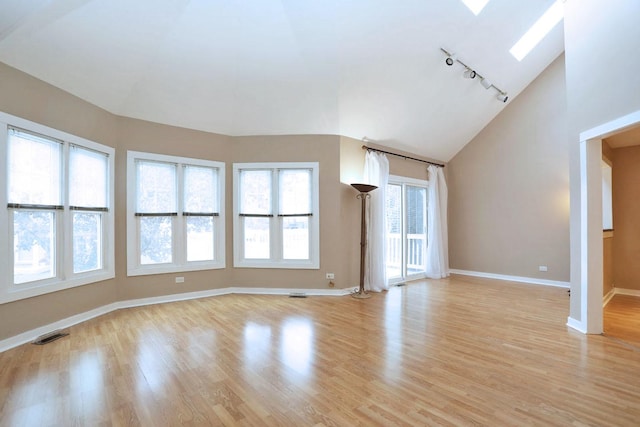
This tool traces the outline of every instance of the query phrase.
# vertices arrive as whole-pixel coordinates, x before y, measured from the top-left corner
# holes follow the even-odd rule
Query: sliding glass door
[[[426,181],[422,181],[398,177],[390,177],[387,189],[386,211],[387,233],[387,258],[386,262],[387,274],[390,283],[395,283],[414,278],[424,277],[425,268],[427,217],[427,202]]]

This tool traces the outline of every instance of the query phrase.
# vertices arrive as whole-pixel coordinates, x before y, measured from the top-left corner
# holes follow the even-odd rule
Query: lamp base
[[[366,299],[372,297],[370,296],[372,295],[365,291],[358,291],[351,294],[352,297],[358,299]]]

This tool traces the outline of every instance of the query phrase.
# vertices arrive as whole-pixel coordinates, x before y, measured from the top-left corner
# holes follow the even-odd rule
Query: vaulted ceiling
[[[10,65],[118,115],[230,135],[307,134],[337,134],[358,138],[367,137],[375,142],[447,162],[507,105],[497,100],[495,90],[486,90],[475,80],[461,78],[464,70],[460,63],[448,68],[441,47],[456,53],[465,62],[513,98],[563,52],[563,30],[560,24],[520,63],[508,51],[554,0],[491,0],[477,17],[459,0],[30,0],[0,0],[0,61]]]

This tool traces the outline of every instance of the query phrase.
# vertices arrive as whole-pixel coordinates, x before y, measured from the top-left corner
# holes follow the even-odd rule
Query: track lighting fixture
[[[474,70],[468,69],[466,69],[463,74],[463,77],[466,78],[473,79],[475,78],[477,74]]]
[[[439,48],[448,56],[445,60],[446,65],[453,66],[456,62],[463,66],[466,70],[462,73],[464,78],[473,79],[478,76],[481,85],[487,90],[491,88],[495,89],[498,92],[497,99],[501,101],[506,103],[508,99],[508,96],[506,92],[501,90],[480,74],[471,67],[460,60],[456,55],[449,52],[443,48]]]
[[[454,64],[457,59],[456,55],[454,54],[448,54],[448,56],[445,60],[446,65],[451,66]]]

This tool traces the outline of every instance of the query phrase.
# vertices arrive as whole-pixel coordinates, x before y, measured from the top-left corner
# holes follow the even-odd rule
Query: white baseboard
[[[165,295],[161,296],[122,301],[117,303],[117,309],[137,307],[148,305],[159,304],[182,301],[230,294],[229,288],[222,288],[220,289],[216,289],[176,294]]]
[[[640,297],[640,290],[632,289],[616,288],[614,287],[615,294],[617,295],[638,296]]]
[[[91,319],[108,313],[118,309],[119,303],[114,303],[96,308],[83,313],[80,313],[44,326],[39,327],[0,341],[0,352],[4,351],[35,340],[38,337],[56,330],[67,328]]]
[[[567,326],[568,326],[584,334],[588,333],[587,332],[586,326],[580,321],[577,320],[571,317],[568,317]]]
[[[348,295],[353,291],[353,287],[342,289],[312,289],[260,288],[229,287],[225,288],[201,291],[122,301],[109,304],[30,330],[0,341],[0,352],[34,341],[37,337],[56,330],[65,329],[91,319],[120,309],[138,307],[147,305],[167,303],[222,295],[235,294],[278,295],[302,294],[309,296],[343,296]]]
[[[640,290],[633,289],[629,289],[613,287],[603,298],[603,309],[608,304],[615,295],[622,295],[640,297]]]
[[[235,287],[231,287],[229,293],[242,294],[269,295],[275,295],[304,294],[308,296],[341,296],[348,295],[353,291],[353,287],[342,289],[299,289],[277,288],[257,288]]]
[[[464,270],[450,269],[450,273],[469,276],[478,277],[501,280],[518,282],[565,288],[570,288],[570,283],[568,282],[542,279],[526,277],[497,274]]]
[[[614,286],[603,298],[603,309],[607,305],[616,293],[616,290]]]

